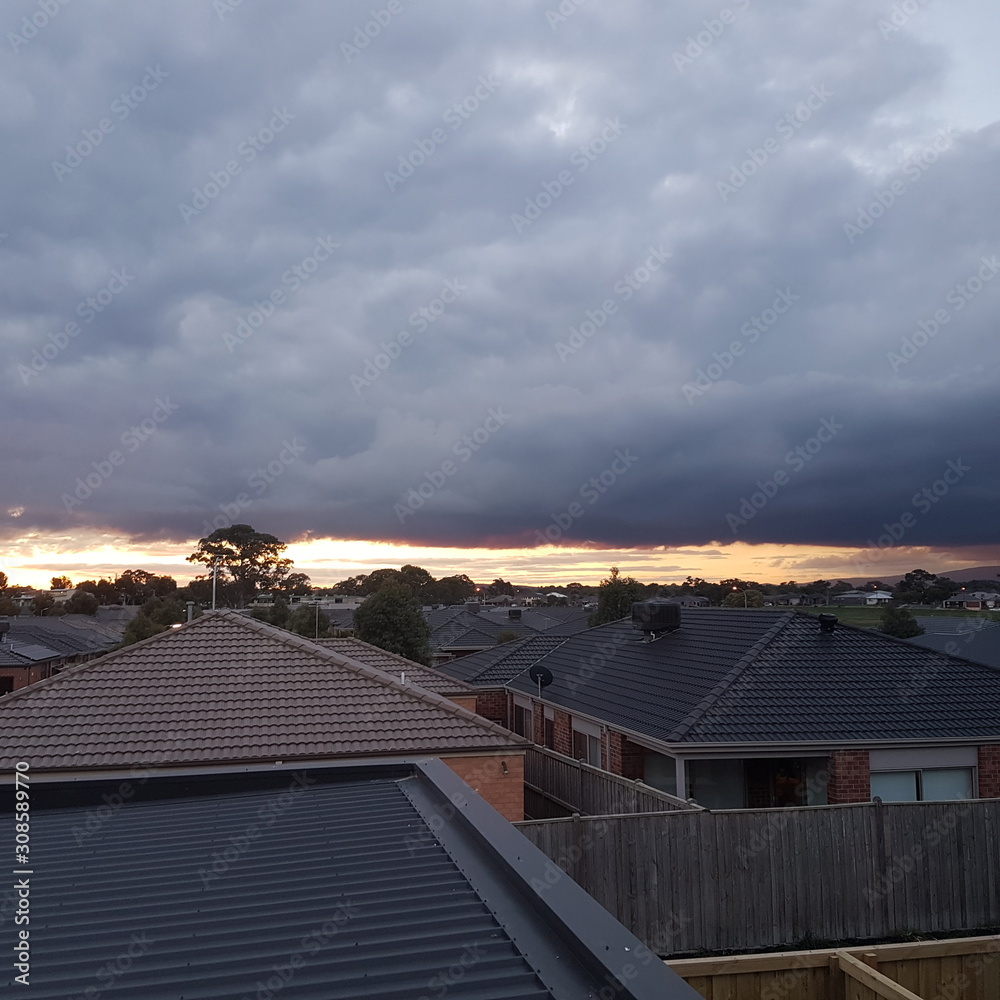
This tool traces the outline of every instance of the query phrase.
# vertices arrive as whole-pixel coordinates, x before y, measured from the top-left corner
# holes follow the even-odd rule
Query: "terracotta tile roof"
[[[439,671],[385,650],[354,637],[317,640],[317,644],[352,659],[383,671],[398,679],[404,675],[407,683],[439,694],[476,693],[473,686]]]
[[[33,770],[331,758],[505,749],[526,744],[524,740],[443,698],[296,635],[232,612],[218,611],[18,691],[0,699],[0,768],[11,768],[16,760],[30,760]]]

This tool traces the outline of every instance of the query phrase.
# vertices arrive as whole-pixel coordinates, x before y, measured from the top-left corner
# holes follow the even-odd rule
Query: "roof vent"
[[[821,632],[828,633],[833,633],[838,623],[838,619],[836,615],[825,613],[819,615],[819,623]]]
[[[657,633],[673,631],[681,627],[681,607],[678,603],[656,599],[632,603],[632,623],[634,628],[645,633]]]
[[[521,608],[509,608],[508,611],[508,618],[511,620],[517,621],[521,620]]]
[[[467,601],[465,604],[465,610],[469,612],[474,614],[478,614],[480,610],[480,603],[477,601]]]
[[[5,642],[6,640],[6,634],[10,628],[10,623],[7,621],[0,621],[0,643]]]

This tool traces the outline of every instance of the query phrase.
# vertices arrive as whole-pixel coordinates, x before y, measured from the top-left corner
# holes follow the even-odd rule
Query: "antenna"
[[[541,698],[542,689],[550,685],[554,679],[552,672],[543,665],[536,663],[530,668],[529,673],[530,679],[536,682],[538,687],[538,697]]]

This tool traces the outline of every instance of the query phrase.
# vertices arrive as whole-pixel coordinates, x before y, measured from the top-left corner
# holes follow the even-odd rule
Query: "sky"
[[[0,470],[0,568],[20,583],[42,585],[57,571],[81,579],[133,567],[190,576],[185,558],[210,531],[243,522],[288,541],[297,566],[319,582],[413,561],[435,573],[534,582],[597,582],[613,563],[643,580],[856,578],[1000,563],[998,428],[1000,77],[994,47],[1000,12],[982,0],[819,0],[799,8],[773,0],[664,4],[643,0],[285,2],[193,0],[142,6],[116,0],[10,0],[0,15]]]

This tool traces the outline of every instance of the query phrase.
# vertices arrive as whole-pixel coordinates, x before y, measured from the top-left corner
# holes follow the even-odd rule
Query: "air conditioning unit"
[[[632,603],[632,623],[634,628],[645,633],[657,633],[673,631],[681,627],[681,606],[677,603],[664,600],[649,600]]]

